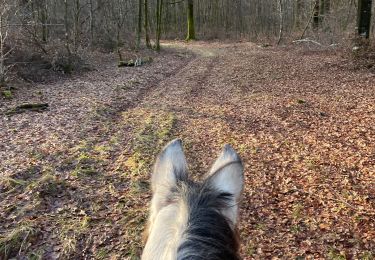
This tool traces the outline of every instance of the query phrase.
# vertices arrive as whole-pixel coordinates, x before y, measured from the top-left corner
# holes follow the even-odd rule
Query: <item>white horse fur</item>
[[[153,193],[148,226],[145,232],[148,237],[142,256],[142,260],[207,259],[239,259],[238,252],[238,238],[236,230],[238,219],[238,207],[244,183],[243,166],[240,158],[230,145],[226,145],[202,183],[197,183],[188,179],[187,164],[183,150],[181,140],[177,139],[169,143],[163,150],[157,158],[151,180]]]

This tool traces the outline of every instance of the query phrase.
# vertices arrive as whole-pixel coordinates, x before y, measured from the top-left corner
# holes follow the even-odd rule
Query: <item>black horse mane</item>
[[[206,182],[202,184],[197,184],[186,180],[180,182],[178,190],[174,192],[177,196],[181,196],[188,207],[188,220],[187,227],[182,238],[182,242],[178,248],[177,257],[178,260],[189,259],[189,260],[196,259],[216,260],[223,259],[231,260],[232,259],[240,259],[238,252],[238,238],[237,233],[232,229],[230,221],[220,211],[234,205],[229,205],[233,195],[228,193],[221,192],[213,188]]]

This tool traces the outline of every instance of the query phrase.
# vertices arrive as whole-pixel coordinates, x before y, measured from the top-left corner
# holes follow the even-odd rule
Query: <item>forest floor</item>
[[[182,137],[192,176],[200,177],[206,172],[225,143],[231,143],[244,160],[246,180],[244,195],[240,211],[241,254],[246,259],[375,259],[375,74],[365,69],[356,69],[348,58],[335,51],[308,50],[301,47],[263,48],[251,43],[185,43],[165,42],[163,51],[149,64],[134,68],[117,68],[114,58],[101,58],[96,70],[53,83],[18,88],[12,100],[0,100],[0,251],[0,259],[11,257],[37,259],[137,259],[142,249],[141,235],[148,213],[150,168],[156,155],[164,144],[176,137]],[[7,110],[26,102],[49,103],[48,111],[4,115]]]

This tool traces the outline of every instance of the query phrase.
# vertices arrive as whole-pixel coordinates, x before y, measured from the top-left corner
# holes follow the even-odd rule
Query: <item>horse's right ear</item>
[[[181,139],[175,139],[166,145],[158,157],[155,164],[154,169],[151,180],[152,184],[152,189],[154,194],[165,195],[169,193],[171,189],[177,185],[178,180],[187,180],[187,164],[183,150],[182,143]]]
[[[226,209],[222,210],[222,212],[235,226],[237,222],[238,208],[238,204],[243,190],[244,182],[243,165],[241,160],[239,156],[235,151],[230,145],[225,145],[224,149],[215,162],[212,167],[209,173],[209,176],[206,181],[213,187],[219,191],[226,193],[231,195],[231,199],[229,207]]]

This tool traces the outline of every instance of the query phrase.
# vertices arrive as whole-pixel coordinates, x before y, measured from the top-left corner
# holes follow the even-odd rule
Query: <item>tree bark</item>
[[[81,9],[80,4],[80,0],[76,0],[75,3],[74,23],[74,51],[77,51],[79,43],[80,33],[80,15]]]
[[[69,30],[68,13],[68,1],[66,0],[64,0],[64,16],[65,34],[65,46],[69,55],[70,57],[71,55],[70,43]]]
[[[161,29],[162,12],[163,4],[163,0],[157,0],[157,4],[156,11],[157,12],[156,16],[157,20],[156,33],[156,45],[155,47],[156,51],[160,51],[160,47]]]
[[[283,33],[283,9],[282,0],[278,0],[279,14],[280,22],[279,31],[279,35],[277,45],[279,45],[282,39]]]
[[[0,10],[0,87],[4,85],[5,85],[5,75],[6,71],[5,64],[5,41],[7,37],[8,34],[7,29],[8,29],[5,23],[6,19],[5,18],[6,11],[5,6],[4,10]]]
[[[42,42],[46,43],[47,42],[48,34],[48,29],[47,25],[48,21],[48,16],[47,1],[44,1],[42,4],[41,9],[40,18],[42,29]]]
[[[320,27],[321,21],[320,13],[321,7],[321,0],[316,0],[314,7],[313,14],[313,29],[316,30]]]
[[[370,27],[370,38],[373,43],[375,42],[375,3],[373,0],[372,5],[372,14],[371,12],[372,21]]]
[[[302,4],[302,0],[296,0],[295,2],[294,19],[294,28],[297,30],[301,29],[301,17],[303,17],[302,12],[303,11]]]
[[[93,46],[94,44],[94,27],[95,29],[94,24],[94,11],[93,0],[91,0],[89,1],[90,9],[89,17],[90,21],[89,19],[90,25],[90,45]]]
[[[195,0],[188,0],[187,3],[187,16],[188,30],[186,40],[188,41],[192,40],[196,40],[195,32],[194,19],[194,5],[193,1]]]
[[[138,3],[138,22],[137,33],[136,48],[139,49],[140,47],[141,41],[142,25],[142,0],[139,0]]]
[[[149,34],[149,28],[148,9],[148,0],[144,0],[144,23],[145,39],[147,48],[151,48],[151,46]]]
[[[366,38],[369,38],[370,34],[371,17],[372,5],[372,0],[358,0],[358,13],[357,18],[358,35],[363,36]]]

